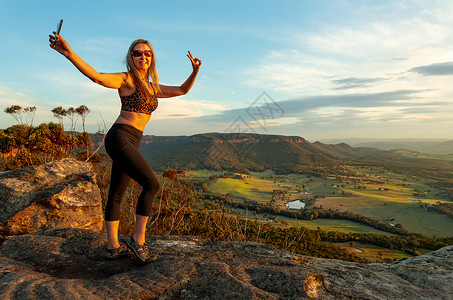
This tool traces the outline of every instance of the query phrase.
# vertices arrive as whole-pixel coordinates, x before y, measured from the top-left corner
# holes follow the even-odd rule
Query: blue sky
[[[453,1],[295,1],[215,1],[78,1],[67,4],[63,1],[26,1],[4,1],[0,14],[0,34],[2,41],[0,48],[0,109],[15,105],[38,107],[33,125],[57,120],[50,111],[57,106],[69,107],[88,106],[91,111],[87,119],[87,129],[92,132],[111,126],[120,111],[120,102],[116,91],[96,85],[82,75],[65,58],[48,47],[48,34],[52,32],[60,18],[64,19],[62,34],[79,56],[100,72],[125,72],[124,57],[132,40],[142,38],[150,40],[156,51],[160,82],[169,85],[180,85],[192,71],[186,55],[187,50],[204,61],[196,82],[189,95],[161,100],[145,130],[145,134],[162,135],[189,135],[198,133],[237,131],[301,136],[311,141],[327,138],[430,138],[453,139]],[[11,116],[1,112],[0,129],[16,124]]]

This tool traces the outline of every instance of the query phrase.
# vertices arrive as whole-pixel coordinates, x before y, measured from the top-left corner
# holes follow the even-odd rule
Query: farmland
[[[273,190],[286,191],[279,197],[274,197],[276,207],[285,208],[285,202],[297,199],[304,199],[309,209],[314,206],[342,211],[348,211],[387,222],[394,225],[399,223],[407,230],[429,236],[453,236],[453,219],[427,210],[427,206],[446,201],[442,197],[442,192],[429,186],[432,181],[423,178],[411,177],[395,174],[379,168],[348,167],[358,175],[351,177],[327,176],[323,178],[298,174],[276,175],[270,170],[263,172],[252,172],[248,174],[236,174],[232,176],[218,178],[208,184],[209,192],[228,195],[237,201],[252,200],[262,203],[270,203],[273,198]],[[312,221],[304,220],[287,220],[291,226],[303,226],[309,228],[320,228],[327,231],[376,232],[375,229],[351,221],[339,220],[316,219]],[[201,181],[212,175],[219,174],[223,172],[201,171],[189,171],[188,177]]]

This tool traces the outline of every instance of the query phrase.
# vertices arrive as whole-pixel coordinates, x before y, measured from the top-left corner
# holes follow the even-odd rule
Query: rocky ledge
[[[95,174],[92,170],[92,165],[87,162],[78,161],[74,159],[65,159],[36,166],[30,166],[0,173],[0,242],[7,236],[33,232],[53,228],[67,228],[71,227],[88,229],[101,232],[103,225],[102,202],[99,189],[95,180]]]
[[[265,245],[251,242],[211,242],[193,237],[147,237],[151,248],[158,256],[157,260],[145,266],[138,265],[132,257],[113,261],[104,260],[105,235],[101,233],[84,229],[69,228],[65,229],[53,229],[8,237],[0,248],[0,299],[453,299],[453,245],[428,254],[398,261],[390,264],[362,264],[297,255]]]

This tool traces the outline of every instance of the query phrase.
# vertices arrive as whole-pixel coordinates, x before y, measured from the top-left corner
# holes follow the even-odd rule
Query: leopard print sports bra
[[[125,96],[120,96],[122,106],[121,109],[122,111],[126,111],[146,114],[149,115],[157,108],[158,104],[158,100],[155,94],[150,96],[152,97],[148,99],[147,94],[142,91],[141,85],[138,82],[137,83],[135,77],[134,80],[135,91],[131,95]]]

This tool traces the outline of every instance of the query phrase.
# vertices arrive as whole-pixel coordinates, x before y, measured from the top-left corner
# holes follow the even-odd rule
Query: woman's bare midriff
[[[146,114],[133,112],[125,111],[121,111],[119,117],[116,119],[115,124],[122,124],[129,125],[143,132],[145,127],[151,116]]]

